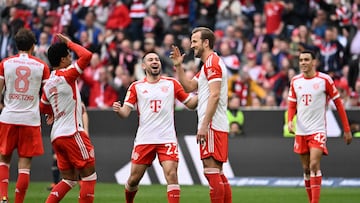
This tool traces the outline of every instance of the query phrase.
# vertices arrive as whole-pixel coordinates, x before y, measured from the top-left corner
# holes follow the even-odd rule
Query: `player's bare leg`
[[[169,161],[162,161],[161,164],[163,168],[164,175],[168,185],[167,184],[167,189],[168,203],[179,203],[180,199],[180,186],[178,183],[178,178],[177,173],[178,163],[179,162],[167,160]]]
[[[225,187],[224,186],[223,181],[220,174],[222,170],[222,165],[223,163],[216,160],[211,157],[204,159],[203,160],[204,174],[208,181],[210,190],[210,195],[211,203],[223,203],[225,199]],[[228,193],[230,192],[230,197],[231,195],[231,190],[226,192]],[[229,194],[226,195],[228,195],[229,198]]]
[[[300,157],[302,165],[304,176],[304,180],[305,190],[306,190],[309,202],[310,203],[311,203],[312,197],[311,187],[310,182],[310,154],[308,153],[306,154],[300,154]]]
[[[143,176],[148,166],[149,165],[141,164],[133,164],[132,162],[131,167],[131,173],[126,184],[125,185],[125,193],[126,203],[133,203],[137,190],[138,192],[138,187],[139,183]]]

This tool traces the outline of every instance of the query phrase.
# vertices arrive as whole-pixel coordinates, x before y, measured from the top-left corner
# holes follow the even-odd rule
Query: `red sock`
[[[97,177],[97,175],[95,171],[94,173],[86,177],[81,178],[81,183],[79,199],[79,203],[92,203],[94,202],[95,188]]]
[[[20,203],[24,202],[24,200],[26,193],[30,180],[30,169],[19,169],[18,172],[18,177],[16,185],[15,194],[15,203]]]
[[[9,165],[5,163],[1,162],[0,165],[0,196],[1,194],[0,198],[5,197],[7,198],[8,197],[8,193],[9,175]]]
[[[220,170],[216,168],[205,168],[204,173],[208,181],[210,190],[210,195],[211,203],[223,203],[224,201],[225,193],[225,189],[220,174]]]
[[[137,190],[133,191],[129,191],[125,189],[126,203],[133,203],[134,201],[135,196],[137,192]]]
[[[322,180],[322,176],[316,176],[314,177],[310,177],[310,182],[312,195],[312,199],[311,203],[318,203],[320,198],[321,184]]]
[[[82,180],[82,184],[80,190],[79,203],[92,203],[94,201],[94,197],[95,191],[96,180],[88,181],[86,181]]]
[[[130,187],[127,183],[125,186],[125,193],[126,203],[133,203],[134,201],[135,196],[138,190],[138,187],[137,186],[133,187]]]
[[[174,185],[168,185],[167,188],[168,203],[179,203],[180,199],[180,186],[176,184],[172,184]]]
[[[232,203],[232,192],[231,187],[229,183],[227,178],[226,177],[222,172],[220,175],[224,185],[225,192],[225,196],[224,203]]]
[[[305,190],[306,190],[309,201],[309,203],[311,203],[312,195],[311,187],[310,182],[310,180],[304,179],[305,186]]]
[[[74,185],[76,185],[76,182],[74,181],[67,180],[63,180],[54,186],[48,197],[46,201],[46,203],[57,203],[61,201],[62,199],[66,194],[69,190],[71,190]]]

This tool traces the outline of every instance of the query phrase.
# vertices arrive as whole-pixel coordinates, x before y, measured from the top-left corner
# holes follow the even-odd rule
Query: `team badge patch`
[[[165,93],[168,92],[169,88],[168,86],[162,86],[161,89],[161,91]]]

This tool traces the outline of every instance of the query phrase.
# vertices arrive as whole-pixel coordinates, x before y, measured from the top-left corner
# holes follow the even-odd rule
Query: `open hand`
[[[170,53],[170,57],[175,67],[176,66],[180,66],[182,64],[185,54],[180,55],[182,54],[181,53],[178,47],[174,45],[172,45],[172,51]]]

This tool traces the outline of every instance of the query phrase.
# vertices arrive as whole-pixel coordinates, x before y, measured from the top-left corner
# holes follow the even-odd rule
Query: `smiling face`
[[[143,60],[143,68],[148,76],[159,76],[161,72],[161,64],[159,56],[155,53],[150,53],[146,55]]]
[[[310,53],[301,53],[299,57],[299,66],[302,73],[307,77],[311,77],[315,75],[315,71],[314,66],[315,61]]]
[[[199,32],[201,31],[197,32],[193,34],[192,33],[191,40],[191,47],[194,51],[194,56],[198,58],[201,58],[204,52],[204,48],[203,41],[201,38],[201,32]]]

